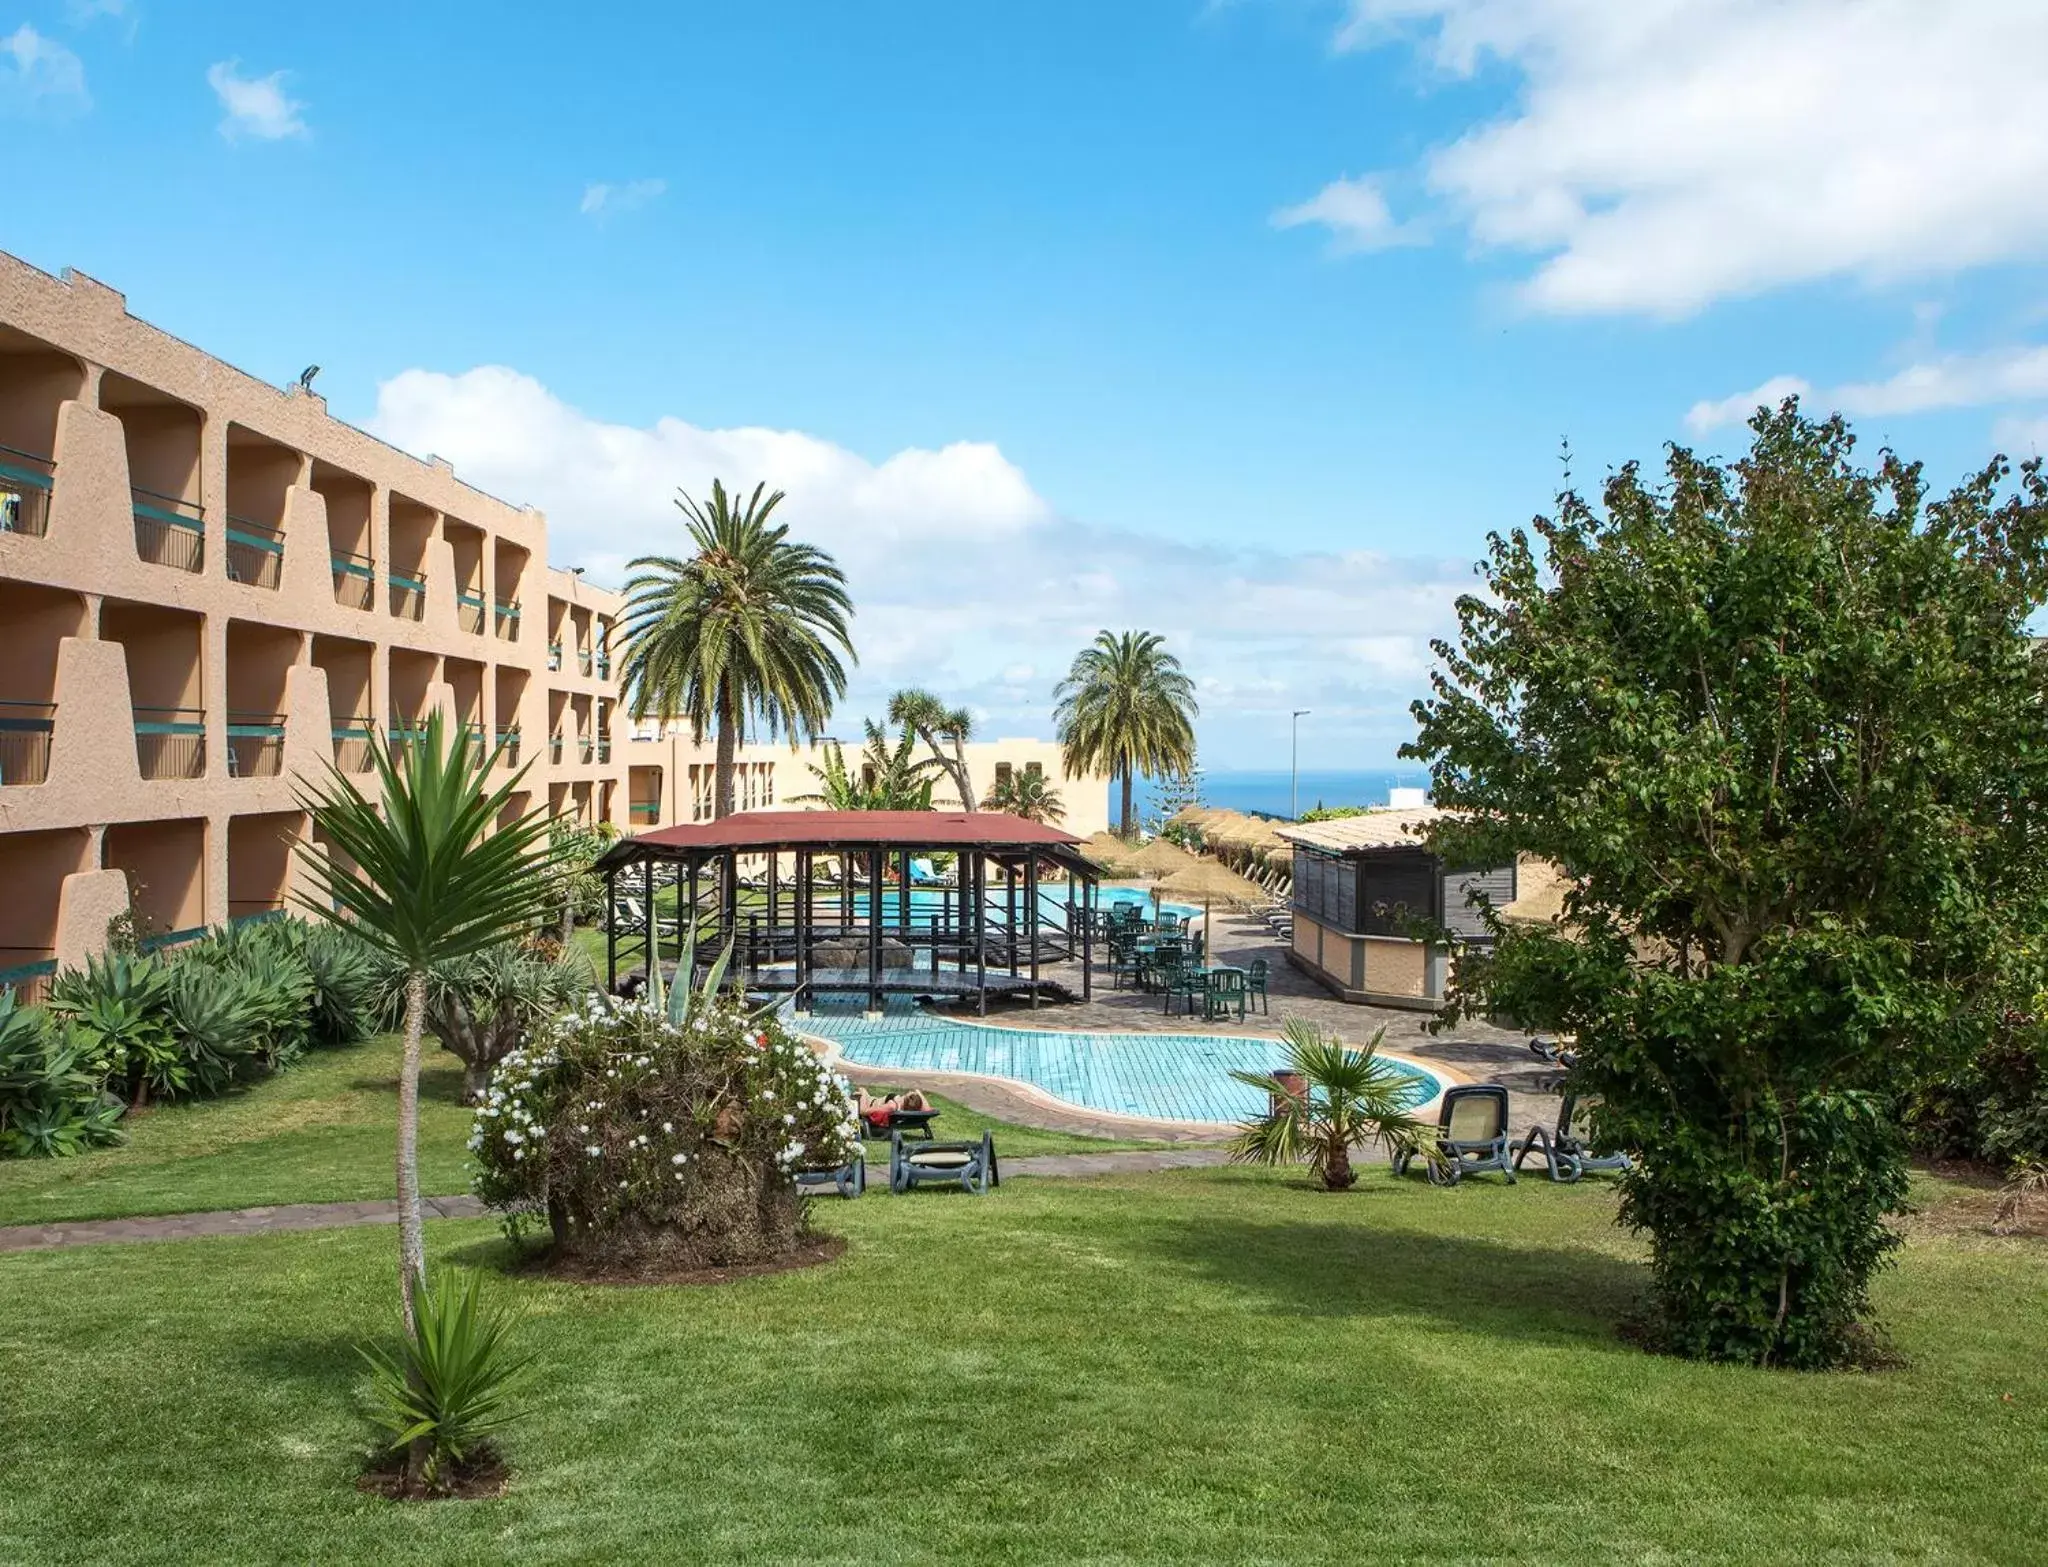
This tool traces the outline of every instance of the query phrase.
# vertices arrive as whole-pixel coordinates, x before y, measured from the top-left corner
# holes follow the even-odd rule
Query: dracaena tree
[[[698,741],[715,732],[715,816],[732,813],[734,757],[751,726],[773,736],[816,741],[846,685],[846,664],[854,659],[849,630],[851,603],[841,569],[827,552],[789,539],[787,526],[770,521],[784,494],[759,485],[743,503],[714,479],[708,504],[678,495],[693,553],[686,556],[644,556],[631,561],[624,620],[623,682],[633,717],[687,718]]]
[[[945,772],[954,787],[962,810],[973,811],[976,799],[964,749],[973,736],[973,714],[965,707],[948,707],[931,691],[913,687],[894,693],[887,709],[888,720],[905,728],[924,742],[936,767]]]
[[[1435,801],[1450,809],[1436,844],[1453,864],[1500,864],[1520,850],[1560,865],[1569,888],[1560,922],[1503,926],[1491,956],[1470,950],[1457,967],[1450,1018],[1490,1008],[1577,1036],[1576,1089],[1598,1100],[1598,1135],[1638,1156],[1623,1182],[1623,1221],[1649,1235],[1656,1316],[1669,1347],[1693,1356],[1799,1366],[1838,1364],[1865,1342],[1870,1282],[1898,1243],[1886,1221],[1906,1192],[1896,1105],[1923,1072],[1965,1054],[2004,1016],[2023,961],[2019,937],[2044,927],[2048,751],[2042,668],[2025,629],[2048,589],[2048,493],[2037,461],[2014,476],[1998,461],[1942,501],[1928,502],[1920,468],[1886,453],[1874,473],[1857,466],[1844,422],[1807,420],[1793,402],[1757,415],[1748,454],[1727,466],[1672,447],[1659,484],[1631,463],[1613,475],[1598,506],[1567,489],[1554,515],[1489,543],[1484,594],[1461,599],[1457,640],[1438,644],[1433,697],[1414,706],[1421,734],[1403,753],[1430,761]]]
[[[314,889],[297,900],[318,916],[337,917],[404,974],[403,1053],[399,1090],[397,1156],[401,1298],[408,1337],[416,1332],[416,1296],[424,1274],[424,1230],[417,1160],[419,1071],[430,974],[436,968],[535,928],[550,911],[559,886],[546,849],[547,817],[537,810],[501,825],[501,815],[526,776],[523,768],[495,790],[487,782],[497,755],[486,755],[436,711],[421,734],[395,748],[373,737],[370,750],[378,797],[373,799],[336,768],[319,788],[299,790],[318,837],[304,847]]]
[[[1090,646],[1077,654],[1065,679],[1056,688],[1055,720],[1068,772],[1074,775],[1112,773],[1121,784],[1120,835],[1128,839],[1134,830],[1133,791],[1135,774],[1173,778],[1193,769],[1196,751],[1192,722],[1199,711],[1192,682],[1157,633],[1133,631],[1115,634],[1103,629]]]

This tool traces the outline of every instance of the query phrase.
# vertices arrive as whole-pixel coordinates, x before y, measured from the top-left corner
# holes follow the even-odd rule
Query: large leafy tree
[[[1495,864],[1526,850],[1562,866],[1569,884],[1561,923],[1501,928],[1493,956],[1460,962],[1451,1017],[1491,1007],[1577,1036],[1576,1088],[1597,1098],[1600,1139],[1639,1156],[1623,1183],[1623,1220],[1650,1235],[1655,1304],[1669,1346],[1696,1356],[1805,1367],[1838,1363],[1861,1343],[1870,1281],[1897,1243],[1885,1220],[1905,1196],[1897,1097],[1923,1069],[1966,1053],[2006,1012],[2022,933],[2043,928],[2048,746],[2040,667],[2024,628],[2048,588],[2048,494],[2037,462],[2012,477],[2000,461],[1943,501],[1926,503],[1920,469],[1886,454],[1875,474],[1856,467],[1843,421],[1809,422],[1792,402],[1758,415],[1749,454],[1725,467],[1673,447],[1660,485],[1630,464],[1608,481],[1600,508],[1568,490],[1533,532],[1491,538],[1483,593],[1460,600],[1458,642],[1440,645],[1434,697],[1415,706],[1437,801],[1457,812],[1437,840],[1452,863]]]
[[[632,561],[624,619],[623,679],[633,717],[687,718],[697,741],[716,732],[714,815],[732,813],[734,757],[751,724],[774,736],[816,740],[846,684],[845,662],[854,659],[849,632],[851,602],[842,572],[827,552],[789,540],[787,526],[770,521],[784,494],[758,485],[742,505],[714,479],[709,504],[701,505],[685,492],[677,498],[694,552],[687,557],[645,556]]]
[[[1120,833],[1127,839],[1134,831],[1133,788],[1136,773],[1172,778],[1192,770],[1196,757],[1192,722],[1198,711],[1193,684],[1157,633],[1134,631],[1115,634],[1103,629],[1090,646],[1077,654],[1065,679],[1056,688],[1055,720],[1069,774],[1112,772],[1121,783]]]
[[[416,1295],[424,1275],[424,1231],[417,1161],[419,1069],[431,971],[539,926],[559,892],[546,850],[547,821],[538,810],[500,826],[500,816],[526,776],[523,768],[494,791],[487,784],[496,755],[486,756],[436,711],[422,734],[394,749],[373,737],[370,753],[380,798],[370,799],[348,775],[333,768],[321,789],[300,789],[300,800],[319,836],[304,847],[316,893],[298,895],[309,912],[339,919],[404,973],[404,1038],[398,1109],[397,1191],[400,1208],[400,1285],[407,1336],[416,1333]]]
[[[962,810],[973,811],[976,799],[964,751],[973,733],[973,717],[966,707],[948,707],[931,691],[913,687],[893,694],[887,710],[887,719],[915,733],[926,745],[935,764],[947,774],[956,791]]]

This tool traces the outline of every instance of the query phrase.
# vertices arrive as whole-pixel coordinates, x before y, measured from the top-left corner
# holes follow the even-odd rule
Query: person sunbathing
[[[897,1111],[928,1112],[932,1108],[924,1095],[915,1089],[899,1094],[893,1093],[880,1098],[871,1097],[864,1089],[856,1086],[856,1113],[877,1130],[887,1131]]]

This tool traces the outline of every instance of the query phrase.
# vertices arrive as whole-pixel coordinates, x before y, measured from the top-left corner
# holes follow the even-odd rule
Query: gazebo
[[[618,989],[622,934],[640,950],[643,972],[681,951],[684,930],[695,930],[697,953],[706,961],[731,946],[731,972],[752,991],[792,994],[801,1009],[820,994],[862,994],[870,1011],[880,1012],[887,994],[974,997],[985,1015],[989,995],[1028,995],[1034,1008],[1040,999],[1043,966],[1079,959],[1083,999],[1090,997],[1098,870],[1080,851],[1081,840],[1058,829],[1002,813],[759,811],[662,829],[616,842],[596,863],[606,883],[607,984]],[[657,881],[677,887],[676,919],[670,921],[656,908]],[[953,876],[943,878],[930,868],[934,855],[954,856]]]

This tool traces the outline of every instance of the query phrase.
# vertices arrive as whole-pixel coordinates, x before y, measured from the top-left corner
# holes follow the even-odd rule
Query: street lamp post
[[[1303,716],[1310,716],[1310,710],[1294,710],[1291,715],[1290,814],[1292,819],[1299,821],[1298,792],[1298,719]]]

